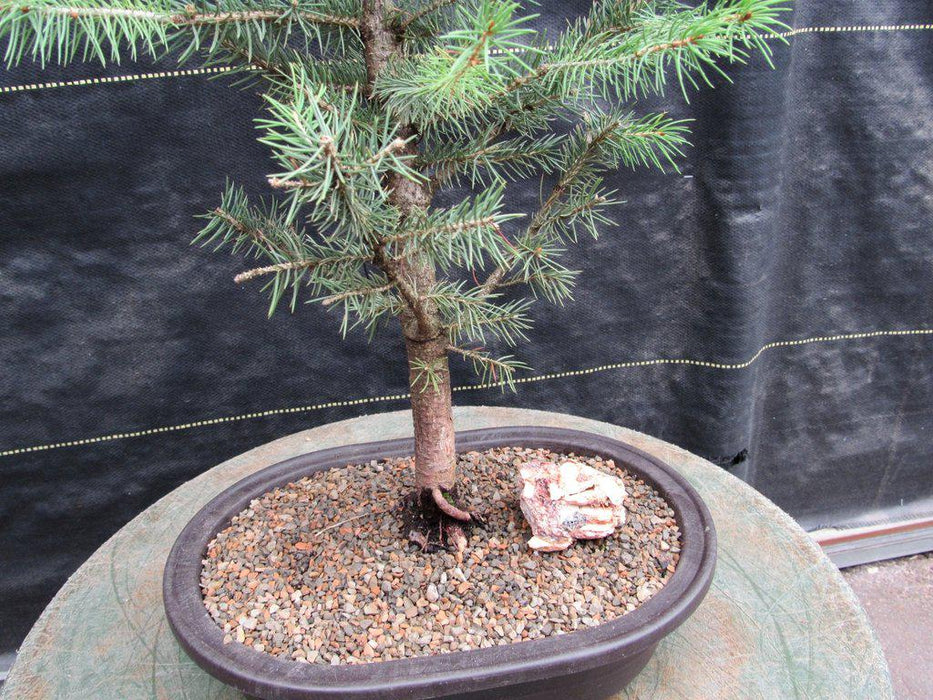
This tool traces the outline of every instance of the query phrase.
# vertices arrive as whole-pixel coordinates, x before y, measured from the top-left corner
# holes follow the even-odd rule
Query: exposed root
[[[405,512],[405,525],[409,540],[427,552],[446,550],[454,552],[460,557],[469,543],[468,530],[475,526],[484,526],[484,520],[476,514],[459,508],[447,499],[455,497],[453,493],[446,494],[438,488],[426,488],[414,493],[403,502],[402,507]]]
[[[461,521],[468,522],[472,520],[472,514],[459,508],[449,502],[440,488],[435,486],[430,491],[434,502],[441,511],[450,517]]]

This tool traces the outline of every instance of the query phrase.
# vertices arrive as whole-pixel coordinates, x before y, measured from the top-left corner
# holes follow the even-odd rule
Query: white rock
[[[527,541],[528,546],[533,549],[546,552],[563,550],[569,547],[575,541],[569,537],[560,538],[558,537],[544,537],[535,535]]]
[[[532,529],[533,535],[528,542],[529,547],[541,551],[560,551],[570,546],[575,539],[598,539],[612,534],[625,520],[624,498],[626,493],[621,478],[600,471],[588,465],[568,460],[560,464],[534,460],[524,464],[520,469],[522,484],[520,502],[521,508]]]

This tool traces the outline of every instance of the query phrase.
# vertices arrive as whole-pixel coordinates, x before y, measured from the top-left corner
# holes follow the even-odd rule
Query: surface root
[[[459,557],[466,548],[469,540],[468,533],[473,527],[485,525],[483,518],[454,504],[455,495],[453,491],[445,492],[438,487],[420,489],[409,496],[401,505],[404,511],[405,525],[409,540],[427,552],[446,550],[455,552]]]

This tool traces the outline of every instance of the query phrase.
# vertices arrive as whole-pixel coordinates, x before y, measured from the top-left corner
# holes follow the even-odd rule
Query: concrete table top
[[[465,407],[454,411],[457,430],[514,425],[541,425],[586,430],[625,441],[670,463],[686,477],[706,501],[715,520],[719,538],[718,566],[710,592],[694,615],[662,643],[646,668],[618,698],[892,698],[891,682],[882,651],[854,594],[820,548],[782,511],[747,485],[707,461],[658,439],[617,426],[564,415],[521,409]],[[402,411],[347,420],[298,433],[262,446],[214,467],[161,499],[113,536],[70,578],[43,613],[24,642],[2,692],[2,698],[64,698],[130,700],[149,698],[231,699],[244,697],[202,672],[177,645],[164,618],[161,596],[162,569],[171,545],[190,517],[219,491],[259,469],[300,454],[340,445],[408,437],[413,433],[409,413]]]

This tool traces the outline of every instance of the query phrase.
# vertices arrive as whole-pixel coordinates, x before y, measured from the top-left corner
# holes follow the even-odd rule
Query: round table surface
[[[704,498],[714,517],[719,539],[717,570],[709,594],[693,616],[661,643],[647,667],[617,698],[793,698],[893,698],[888,670],[882,651],[854,594],[828,558],[788,515],[747,485],[707,461],[660,440],[621,427],[570,416],[522,409],[466,407],[454,410],[457,430],[497,426],[540,425],[586,430],[627,442],[666,461],[683,474]],[[161,597],[162,570],[172,543],[190,517],[222,489],[258,470],[297,455],[334,446],[406,437],[412,434],[410,413],[402,411],[348,420],[297,433],[249,451],[215,467],[171,492],[116,533],[70,578],[43,613],[24,642],[2,691],[3,698],[65,698],[131,700],[139,698],[242,698],[241,694],[210,677],[190,660],[175,641],[165,619]]]

